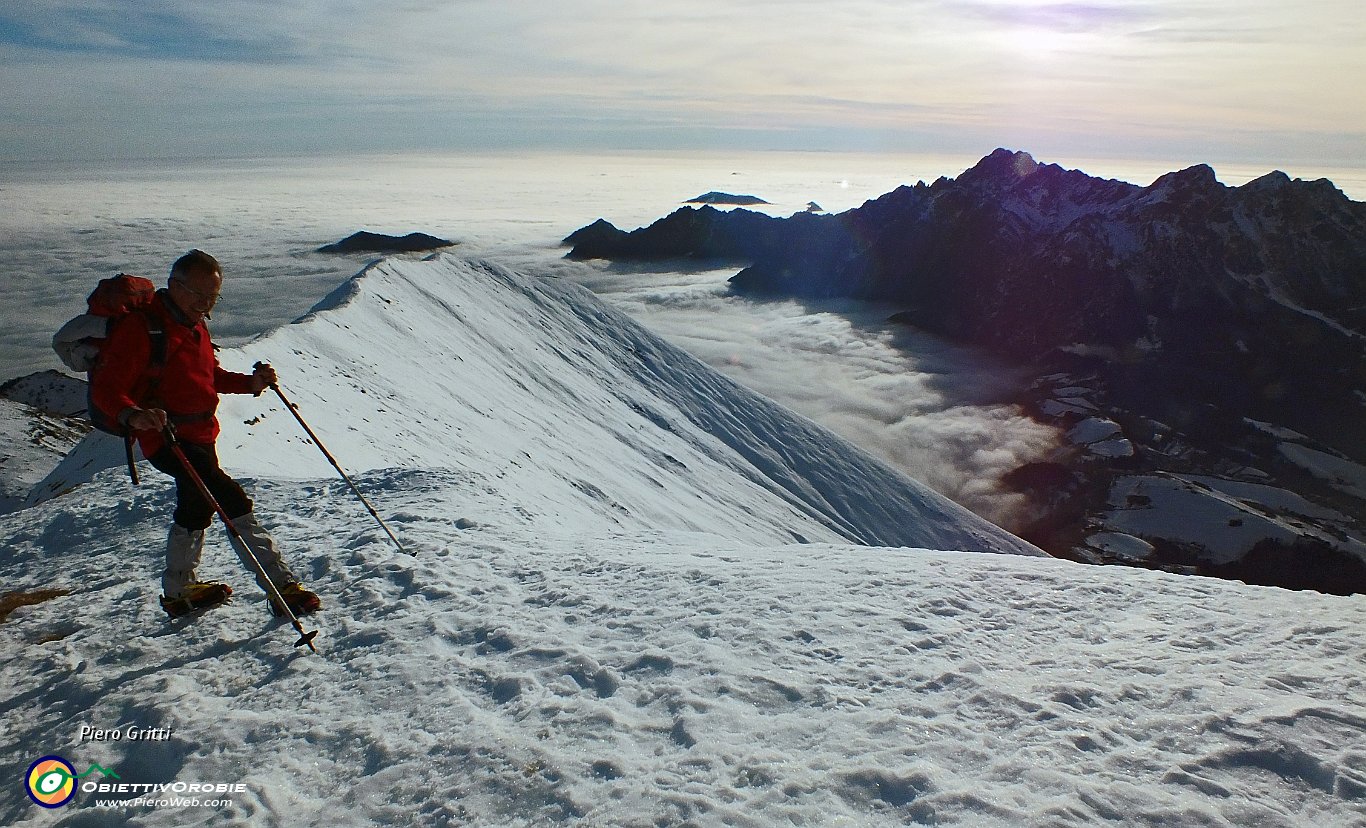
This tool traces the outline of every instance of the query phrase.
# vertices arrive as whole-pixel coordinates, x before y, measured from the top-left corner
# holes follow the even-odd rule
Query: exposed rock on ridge
[[[317,252],[332,253],[378,252],[385,253],[423,252],[453,246],[455,242],[435,237],[428,234],[415,232],[402,236],[395,236],[364,231],[360,231],[336,243],[319,247]]]
[[[1021,360],[1044,360],[1062,348],[1104,354],[1127,367],[1119,388],[1159,386],[1274,421],[1290,401],[1313,401],[1317,424],[1298,418],[1293,424],[1321,436],[1349,425],[1329,411],[1354,411],[1359,403],[1352,392],[1366,384],[1366,206],[1348,199],[1328,181],[1294,181],[1277,171],[1240,187],[1225,187],[1204,164],[1162,176],[1147,188],[1038,163],[1028,154],[999,149],[957,178],[905,186],[843,214],[774,218],[747,211],[680,210],[648,227],[625,234],[603,220],[567,238],[573,258],[660,259],[701,257],[751,262],[731,280],[737,292],[818,298],[845,297],[900,303],[906,308],[902,321]]]
[[[1002,148],[956,178],[905,186],[843,214],[775,219],[743,211],[681,211],[627,234],[602,221],[570,256],[644,259],[702,255],[750,263],[731,280],[737,292],[818,299],[844,297],[895,303],[905,310],[893,318],[1038,367],[1038,398],[1021,400],[1036,417],[1076,436],[1061,456],[1000,482],[1030,494],[1040,511],[1021,535],[1055,554],[1100,562],[1135,563],[1293,587],[1346,592],[1366,592],[1366,468],[1366,209],[1325,180],[1301,181],[1276,170],[1237,188],[1221,184],[1206,164],[1166,174],[1147,187],[1097,178]],[[1096,423],[1113,424],[1102,439],[1089,439]]]

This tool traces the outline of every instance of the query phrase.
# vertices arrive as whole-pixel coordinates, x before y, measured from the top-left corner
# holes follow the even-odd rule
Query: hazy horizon
[[[903,154],[811,152],[641,152],[610,154],[582,152],[412,153],[156,161],[28,161],[0,166],[0,188],[10,207],[0,218],[0,250],[7,262],[0,279],[9,306],[7,330],[0,334],[0,381],[57,364],[46,342],[51,330],[78,309],[90,281],[120,270],[147,274],[158,280],[167,263],[192,246],[215,250],[237,283],[263,286],[287,273],[300,280],[283,309],[255,309],[244,318],[227,302],[214,320],[219,336],[246,337],[292,320],[354,273],[360,262],[312,254],[315,248],[360,230],[403,233],[419,230],[454,239],[481,255],[522,257],[528,250],[553,256],[561,238],[601,217],[626,230],[646,225],[677,209],[686,199],[713,190],[752,194],[774,203],[755,208],[779,216],[803,211],[812,200],[832,214],[850,209],[904,185],[960,175],[992,150],[953,154]],[[1143,186],[1179,167],[1159,162],[1056,158],[1033,153],[1038,161]],[[1366,167],[1281,166],[1293,178],[1328,178],[1351,199],[1366,200]],[[1215,165],[1218,180],[1235,187],[1272,171],[1267,166]],[[248,297],[266,295],[251,287]]]
[[[220,344],[236,345],[301,316],[376,256],[318,254],[316,248],[362,228],[397,234],[418,230],[458,241],[454,255],[488,259],[532,275],[578,281],[706,362],[833,430],[982,515],[1008,523],[1019,497],[994,487],[998,475],[1045,454],[1057,440],[1053,428],[1032,423],[1006,401],[1020,377],[984,354],[925,337],[914,354],[901,351],[876,308],[811,309],[792,302],[753,302],[728,294],[725,281],[735,270],[673,271],[665,267],[628,272],[607,263],[565,261],[560,239],[600,216],[625,226],[649,223],[693,196],[718,188],[752,192],[770,201],[774,214],[798,212],[813,200],[832,211],[855,206],[904,182],[907,175],[861,155],[727,156],[683,162],[675,155],[652,154],[635,158],[553,156],[539,159],[447,156],[339,163],[223,163],[207,179],[198,164],[116,171],[108,176],[70,176],[2,186],[16,207],[0,215],[0,286],[9,301],[0,313],[0,381],[59,365],[48,344],[53,332],[81,309],[94,281],[122,270],[161,282],[172,259],[193,246],[210,251],[224,264],[223,297],[210,324]],[[950,158],[922,158],[911,178],[961,174]],[[225,366],[240,370],[233,353],[224,351]]]

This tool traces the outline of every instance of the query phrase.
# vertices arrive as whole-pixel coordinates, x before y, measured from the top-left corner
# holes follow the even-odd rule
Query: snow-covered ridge
[[[490,263],[442,255],[422,261],[384,260],[343,285],[300,321],[219,358],[227,368],[245,371],[258,359],[275,364],[286,392],[345,465],[355,470],[442,467],[479,474],[496,468],[486,502],[469,504],[468,520],[496,522],[512,517],[546,527],[611,525],[633,530],[684,529],[755,542],[845,542],[1038,555],[1038,551],[824,430],[743,388],[645,330],[576,284],[528,277]],[[224,397],[220,451],[226,466],[249,478],[325,477],[331,469],[276,398]],[[38,497],[65,490],[120,456],[94,437],[36,490]]]
[[[49,474],[54,467],[91,428],[85,418],[86,396],[84,382],[51,369],[0,383],[0,515],[23,507],[31,490]]]
[[[779,408],[733,388],[569,285],[526,278],[488,264],[443,257],[430,262],[383,263],[350,282],[307,319],[221,357],[233,369],[271,358],[293,400],[417,555],[401,555],[364,514],[276,400],[235,397],[224,409],[223,456],[248,479],[261,518],[326,605],[307,625],[320,630],[318,655],[289,648],[296,634],[269,614],[218,530],[211,534],[200,575],[236,586],[233,603],[196,620],[167,623],[155,599],[172,484],[158,473],[134,490],[115,466],[74,492],[0,518],[0,580],[36,602],[0,624],[0,764],[19,770],[48,754],[117,772],[128,793],[85,793],[54,814],[16,795],[0,801],[0,825],[580,826],[803,825],[1357,825],[1365,792],[1362,600],[1020,555],[990,555],[820,542],[850,532],[893,533],[1004,551],[1009,544]],[[142,790],[200,783],[241,785],[229,802],[195,808],[138,804]],[[90,727],[165,738],[92,741],[79,735]],[[101,460],[95,440],[82,444],[67,469]]]

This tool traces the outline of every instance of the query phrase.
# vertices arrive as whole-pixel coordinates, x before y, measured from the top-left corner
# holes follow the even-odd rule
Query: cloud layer
[[[1010,399],[1020,388],[1024,377],[981,353],[884,322],[894,309],[854,302],[804,303],[793,301],[757,301],[731,296],[725,282],[735,269],[698,272],[648,272],[567,264],[562,274],[577,279],[654,330],[740,382],[810,418],[999,525],[1018,530],[1022,499],[998,486],[1002,475],[1028,462],[1045,459],[1060,445],[1058,432],[1028,419]]]
[[[910,179],[962,172],[948,165],[914,170],[868,156],[729,154],[710,156],[514,156],[383,158],[362,160],[154,165],[112,172],[99,165],[62,165],[44,178],[4,186],[12,208],[0,214],[0,296],[0,381],[58,364],[47,345],[54,330],[76,313],[96,280],[120,271],[137,273],[162,283],[171,260],[193,246],[210,251],[224,263],[226,283],[212,323],[217,339],[227,345],[294,319],[364,265],[367,257],[326,256],[311,251],[361,228],[394,234],[420,230],[461,241],[457,255],[486,256],[525,272],[580,281],[703,360],[820,423],[979,513],[1009,526],[1017,500],[996,487],[999,475],[1052,450],[1057,434],[1026,419],[1006,399],[1019,378],[986,357],[884,325],[887,309],[848,304],[752,303],[729,295],[724,282],[735,270],[686,271],[620,269],[564,260],[556,241],[601,214],[629,226],[650,221],[700,192],[727,188],[758,193],[786,215],[816,199],[832,210],[844,210]],[[225,365],[239,371],[238,356],[225,351]]]

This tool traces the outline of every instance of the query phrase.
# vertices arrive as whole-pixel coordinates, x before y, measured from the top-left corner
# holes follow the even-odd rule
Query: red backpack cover
[[[87,312],[69,321],[53,338],[53,348],[68,367],[79,372],[87,372],[91,381],[100,368],[101,350],[109,332],[118,320],[134,312],[142,315],[147,324],[151,353],[147,372],[140,382],[134,398],[140,399],[150,394],[159,382],[166,355],[166,336],[158,316],[149,310],[155,299],[156,287],[146,278],[121,273],[99,281],[87,300]],[[124,437],[130,472],[134,483],[138,482],[132,447],[133,437],[116,419],[114,414],[102,411],[95,406],[87,385],[87,412],[92,425],[99,430]]]
[[[151,281],[142,277],[121,273],[113,277],[102,279],[87,299],[89,314],[102,317],[120,317],[134,310],[146,307],[152,302],[156,289]]]

